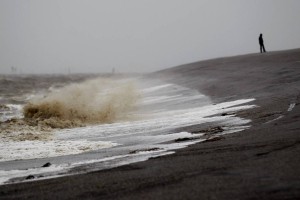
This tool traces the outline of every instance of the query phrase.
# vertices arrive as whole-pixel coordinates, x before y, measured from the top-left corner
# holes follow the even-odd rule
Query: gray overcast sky
[[[11,66],[17,67],[19,72],[26,73],[66,73],[70,67],[71,72],[111,72],[113,67],[120,72],[147,72],[205,59],[226,56],[257,52],[259,51],[258,39],[259,33],[263,33],[267,51],[296,48],[300,48],[300,0],[294,0],[140,0],[0,0],[0,73],[11,73]]]

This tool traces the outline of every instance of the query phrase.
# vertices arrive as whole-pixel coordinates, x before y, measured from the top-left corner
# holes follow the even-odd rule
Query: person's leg
[[[263,46],[263,51],[266,52],[265,47],[263,44],[262,48]]]
[[[260,52],[263,53],[262,50],[262,45],[260,45]]]

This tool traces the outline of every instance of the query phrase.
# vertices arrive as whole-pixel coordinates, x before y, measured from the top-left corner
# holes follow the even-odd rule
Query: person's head
[[[260,33],[260,37],[264,36],[262,35],[264,34]]]

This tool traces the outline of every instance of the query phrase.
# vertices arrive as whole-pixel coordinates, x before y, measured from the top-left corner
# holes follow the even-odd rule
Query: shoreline
[[[254,102],[259,107],[237,113],[240,117],[252,120],[251,128],[240,132],[224,136],[222,140],[198,143],[183,149],[177,150],[175,154],[151,159],[141,162],[101,171],[59,178],[9,185],[0,186],[0,193],[1,199],[30,199],[34,198],[49,199],[68,199],[72,198],[105,199],[252,199],[295,199],[300,197],[300,160],[299,156],[300,148],[299,122],[300,116],[300,58],[300,49],[287,51],[273,52],[265,54],[254,54],[216,59],[189,64],[165,70],[150,75],[152,76],[197,90],[209,96],[215,103],[244,98],[257,98]],[[288,111],[294,105],[293,109]]]

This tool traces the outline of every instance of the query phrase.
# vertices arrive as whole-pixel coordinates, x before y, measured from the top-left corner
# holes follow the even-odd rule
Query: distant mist
[[[263,33],[267,51],[296,48],[300,48],[300,28],[299,24],[300,14],[300,0],[254,0],[250,1],[242,0],[228,0],[224,1],[214,0],[163,0],[116,0],[112,1],[80,0],[0,0],[0,74],[11,73],[107,73],[113,72],[150,72],[173,66],[216,57],[259,52],[258,38],[259,34]]]

